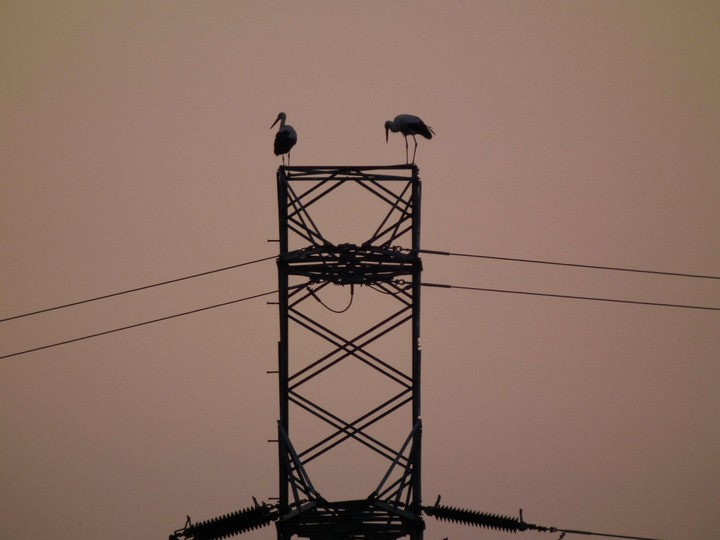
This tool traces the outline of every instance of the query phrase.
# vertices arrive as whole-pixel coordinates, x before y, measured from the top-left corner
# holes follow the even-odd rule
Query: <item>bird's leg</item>
[[[288,168],[290,165],[290,151],[288,151],[288,155],[287,164]]]
[[[404,136],[406,148],[406,165],[408,162],[408,144],[407,137],[406,135]]]
[[[413,137],[415,144],[414,150],[412,163],[415,164],[415,157],[418,144],[415,135],[413,135]]]

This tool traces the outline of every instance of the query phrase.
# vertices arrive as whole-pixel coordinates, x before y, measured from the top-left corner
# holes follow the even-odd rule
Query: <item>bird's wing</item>
[[[407,124],[411,131],[426,138],[427,139],[431,139],[433,135],[432,131],[423,121],[418,118],[416,121],[413,121]]]

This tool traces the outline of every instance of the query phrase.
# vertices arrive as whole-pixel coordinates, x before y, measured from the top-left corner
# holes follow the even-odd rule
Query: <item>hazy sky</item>
[[[720,276],[720,5],[715,1],[276,1],[5,1],[0,2],[0,248],[0,318],[274,255],[277,225],[272,120],[283,110],[299,133],[293,165],[394,164],[405,161],[401,136],[384,141],[383,122],[400,113],[418,114],[434,127],[438,137],[420,144],[417,160],[423,182],[422,247],[465,253]],[[720,312],[425,288],[422,299],[424,500],[514,516],[521,507],[527,521],[544,525],[681,540],[720,538]],[[276,365],[277,308],[260,299],[0,361],[0,540],[165,538],[190,515],[198,522],[277,495],[275,429],[277,416]],[[0,324],[0,356],[276,289],[276,265],[269,261],[246,268]],[[577,269],[424,255],[424,282],[720,307],[720,281]],[[427,518],[429,540],[501,539],[508,533],[448,525]],[[252,540],[275,537],[270,526],[246,536]],[[314,481],[320,492],[334,480],[320,472]],[[355,389],[348,383],[333,390],[349,396]],[[522,538],[555,538],[549,534],[521,533]],[[329,300],[343,304],[345,292]]]

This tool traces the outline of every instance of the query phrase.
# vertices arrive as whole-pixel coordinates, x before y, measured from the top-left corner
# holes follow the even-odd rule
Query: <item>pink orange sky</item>
[[[254,1],[51,2],[33,0],[1,3],[0,318],[94,297],[276,254],[277,219],[272,121],[283,110],[300,136],[291,158],[296,165],[390,165],[404,162],[404,144],[397,133],[385,144],[383,123],[400,113],[418,114],[434,128],[438,137],[420,143],[417,160],[423,182],[422,247],[455,252],[718,276],[720,216],[720,4],[713,1]],[[422,299],[424,504],[442,494],[444,504],[515,516],[521,507],[529,523],[678,540],[720,538],[720,316],[718,312],[427,288]],[[190,514],[197,522],[276,496],[275,428],[277,415],[276,381],[265,372],[276,368],[277,308],[260,299],[0,361],[0,539],[166,538]],[[0,324],[0,356],[276,289],[276,265],[271,262]],[[720,307],[719,281],[424,255],[424,281],[455,285]],[[508,533],[448,525],[428,519],[428,540],[506,539]],[[275,537],[271,527],[247,535],[251,540]],[[314,480],[320,491],[333,479],[320,473]],[[526,539],[552,537],[526,531]]]

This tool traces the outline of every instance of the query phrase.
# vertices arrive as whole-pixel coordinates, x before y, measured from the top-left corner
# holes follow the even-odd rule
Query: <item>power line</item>
[[[56,343],[1,356],[0,359],[4,359],[25,354],[72,343],[97,337],[130,329],[188,315],[253,299],[273,294],[278,291],[275,290],[217,304],[196,309],[189,311],[168,316],[123,327],[97,333]]]
[[[602,536],[610,538],[616,538],[634,540],[658,540],[658,539],[643,537],[603,533],[598,533],[580,530],[560,529],[555,532],[561,532],[563,535],[568,534],[580,535],[597,536]]]
[[[12,320],[30,316],[79,305],[126,294],[182,281],[229,270],[269,260],[278,257],[275,255],[272,256],[208,271],[156,283],[127,290],[78,301],[22,314],[0,319],[0,323]]]
[[[450,288],[510,294],[526,295],[558,298],[597,301],[643,305],[664,307],[706,310],[720,311],[720,307],[713,307],[677,304],[648,302],[640,301],[625,300],[596,297],[577,296],[535,292],[485,288],[453,285],[429,283],[421,283],[422,286],[444,288]]]
[[[458,253],[434,250],[421,249],[417,252],[438,255],[491,259],[496,260],[539,264],[571,267],[593,269],[618,271],[661,275],[683,277],[720,280],[720,276],[704,275],[683,273],[658,271],[606,266],[580,264],[550,261],[519,258],[502,257],[476,254]]]

